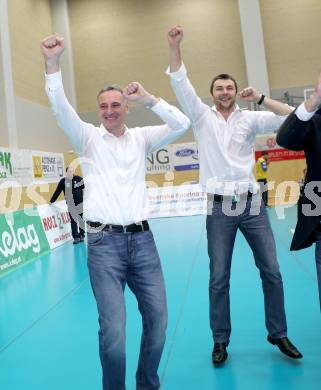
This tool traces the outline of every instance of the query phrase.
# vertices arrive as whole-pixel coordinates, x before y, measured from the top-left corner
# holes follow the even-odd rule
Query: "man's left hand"
[[[261,96],[253,87],[248,87],[239,92],[239,98],[242,100],[253,102],[256,102],[260,100]]]
[[[123,91],[124,96],[127,100],[131,101],[135,101],[145,106],[149,106],[150,107],[154,105],[158,102],[158,99],[154,96],[147,92],[140,83],[136,82],[132,82],[126,86]]]

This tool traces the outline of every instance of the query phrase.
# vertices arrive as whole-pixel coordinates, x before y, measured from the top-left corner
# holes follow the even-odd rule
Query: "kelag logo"
[[[23,227],[19,227],[16,231],[9,220],[7,223],[9,228],[2,233],[0,244],[0,252],[4,257],[8,257],[16,254],[16,252],[20,252],[29,248],[31,248],[34,253],[38,254],[40,251],[40,244],[38,236],[36,232],[33,224]]]
[[[36,214],[32,216],[26,215],[23,210],[20,210],[7,217],[4,215],[0,215],[0,224],[1,228],[0,237],[0,275],[4,272],[36,257],[40,254],[49,249],[49,245],[43,229],[39,215]],[[32,210],[36,213],[36,209]]]

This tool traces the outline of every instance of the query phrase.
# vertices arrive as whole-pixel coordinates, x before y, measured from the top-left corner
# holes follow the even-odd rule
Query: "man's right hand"
[[[46,73],[49,74],[57,72],[59,69],[59,59],[64,50],[64,38],[58,34],[53,35],[49,36],[42,40],[41,45],[41,51],[44,57],[45,61],[46,69]]]
[[[182,64],[182,62],[180,50],[180,44],[183,38],[183,28],[180,26],[175,26],[169,30],[167,36],[169,45],[170,61],[170,72],[175,72],[179,70]]]
[[[167,35],[168,41],[170,46],[179,46],[183,38],[183,28],[180,26],[175,26],[169,30]]]

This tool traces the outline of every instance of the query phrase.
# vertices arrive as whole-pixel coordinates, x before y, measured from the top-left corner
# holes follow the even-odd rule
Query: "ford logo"
[[[176,151],[175,155],[178,157],[185,157],[194,155],[196,151],[195,150],[186,148],[187,149],[184,149]]]

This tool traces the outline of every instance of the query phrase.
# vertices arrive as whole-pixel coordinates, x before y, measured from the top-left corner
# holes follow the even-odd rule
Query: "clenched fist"
[[[175,26],[169,30],[167,35],[168,41],[171,46],[178,46],[182,40],[183,38],[183,28],[180,26]]]
[[[46,59],[59,58],[62,53],[64,50],[64,38],[58,34],[53,35],[49,36],[42,40],[41,45],[41,49],[42,53]]]
[[[239,96],[241,100],[251,101],[252,102],[256,102],[260,100],[261,96],[253,87],[248,87],[239,92]]]
[[[141,84],[137,82],[132,82],[126,86],[123,91],[123,94],[126,99],[130,101],[135,101],[142,104],[146,106],[152,106],[157,103],[158,99],[156,98],[145,90]]]

